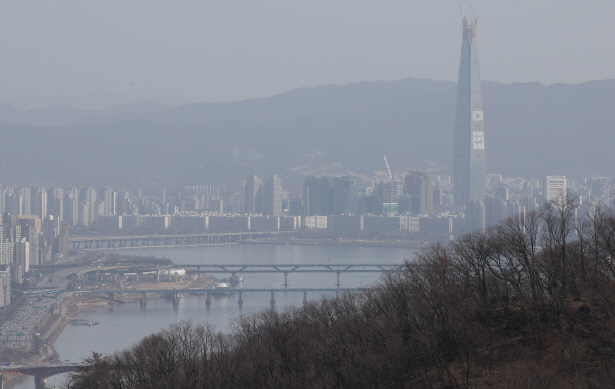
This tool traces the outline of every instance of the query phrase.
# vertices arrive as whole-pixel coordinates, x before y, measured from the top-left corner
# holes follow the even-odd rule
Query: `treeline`
[[[111,355],[94,354],[88,361],[96,367],[73,375],[67,385],[69,389],[92,388],[521,388],[611,388],[615,379],[615,216],[608,207],[597,206],[577,221],[574,200],[562,198],[520,218],[512,218],[487,231],[468,234],[448,244],[434,244],[421,252],[400,271],[384,276],[374,289],[313,302],[304,307],[292,307],[280,313],[270,310],[239,318],[227,333],[216,332],[212,327],[182,322],[144,339],[133,347]]]

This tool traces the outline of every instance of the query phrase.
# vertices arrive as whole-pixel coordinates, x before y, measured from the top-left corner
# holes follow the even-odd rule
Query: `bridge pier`
[[[173,297],[173,305],[175,308],[178,307],[179,301],[179,299],[177,291],[175,291]]]
[[[210,307],[211,303],[211,298],[208,292],[206,295],[206,300],[205,300],[207,308],[208,307]]]
[[[242,292],[239,292],[239,296],[238,303],[240,311],[242,309],[243,301],[242,296]]]
[[[109,292],[108,295],[109,300],[112,301],[114,300],[114,294],[113,292]]]
[[[284,285],[283,285],[285,289],[288,287],[287,277],[289,272],[288,271],[284,271]]]
[[[200,266],[197,266],[197,281],[200,281]]]
[[[35,377],[35,389],[45,389],[47,386],[47,378]]]
[[[145,308],[147,303],[146,294],[147,293],[142,293],[141,299],[140,300],[140,304],[141,308]]]
[[[157,266],[157,267],[156,271],[157,269],[156,282],[159,283],[160,281],[160,270],[158,265]]]
[[[336,271],[337,275],[337,280],[336,287],[339,288],[340,288],[341,284],[340,281],[340,277],[341,271]]]
[[[307,291],[303,291],[304,298],[303,299],[303,304],[304,306],[307,305],[308,302],[307,297]]]
[[[167,282],[171,282],[171,268],[169,265],[168,269],[167,278]]]
[[[271,299],[270,301],[271,307],[273,310],[275,306],[275,302],[274,293],[275,292],[271,291]]]

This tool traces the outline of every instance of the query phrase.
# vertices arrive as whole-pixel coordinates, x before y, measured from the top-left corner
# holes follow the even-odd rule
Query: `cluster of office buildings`
[[[423,171],[411,171],[402,175],[389,175],[367,183],[357,177],[324,175],[306,177],[301,189],[292,192],[285,189],[281,178],[275,175],[264,178],[255,175],[247,177],[243,183],[243,192],[224,193],[217,185],[188,186],[169,193],[163,188],[148,191],[83,188],[54,188],[0,187],[0,211],[4,214],[1,247],[9,247],[15,258],[18,246],[26,242],[30,247],[30,263],[42,263],[59,254],[66,255],[63,243],[67,240],[70,227],[77,233],[83,230],[138,232],[206,232],[281,231],[312,230],[422,233],[426,239],[446,237],[489,227],[510,216],[523,215],[568,189],[577,195],[581,204],[610,200],[613,192],[613,181],[607,177],[577,177],[571,180],[561,176],[550,176],[541,180],[503,177],[498,174],[486,175],[485,184],[486,197],[481,201],[472,198],[461,205],[455,201],[455,184],[450,176],[429,174]],[[6,255],[0,253],[0,263],[12,263]]]

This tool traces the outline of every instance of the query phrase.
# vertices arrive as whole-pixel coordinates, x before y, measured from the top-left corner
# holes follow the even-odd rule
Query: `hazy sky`
[[[153,1],[4,1],[0,6],[0,100],[11,101],[16,99],[47,96],[67,96],[103,91],[131,94],[148,98],[188,97],[208,101],[222,101],[272,95],[299,87],[307,87],[330,83],[341,84],[365,80],[388,80],[412,77],[456,81],[461,41],[460,3],[467,14],[471,13],[467,1],[342,1],[338,0],[316,1]],[[615,7],[612,1],[517,0],[513,1],[471,1],[479,18],[478,45],[482,78],[506,83],[536,81],[546,84],[561,82],[576,83],[598,79],[615,78]]]

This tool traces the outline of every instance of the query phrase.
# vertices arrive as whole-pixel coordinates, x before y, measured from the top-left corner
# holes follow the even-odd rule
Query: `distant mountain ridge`
[[[383,155],[387,157],[395,174],[410,169],[428,169],[434,174],[451,174],[456,83],[409,78],[395,81],[362,82],[338,86],[332,85],[298,89],[272,97],[224,103],[188,104],[170,108],[158,103],[133,104],[99,110],[82,110],[60,107],[23,111],[4,103],[0,107],[0,184],[34,181],[67,185],[138,185],[206,183],[223,183],[233,190],[249,174],[278,174],[296,189],[308,172],[346,174],[350,172],[369,177],[384,169]],[[488,172],[537,178],[549,174],[613,174],[615,157],[611,150],[615,140],[615,80],[602,80],[575,85],[561,84],[516,83],[508,85],[488,81],[483,83]],[[246,160],[233,155],[233,148],[258,149],[259,158]]]

